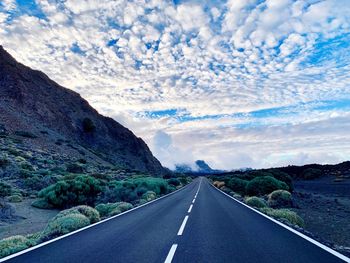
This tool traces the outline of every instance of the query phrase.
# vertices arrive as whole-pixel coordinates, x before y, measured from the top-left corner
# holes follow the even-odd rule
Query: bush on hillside
[[[77,173],[77,174],[85,172],[84,171],[84,170],[83,166],[77,163],[72,163],[68,164],[66,168],[67,172],[72,173]]]
[[[98,195],[102,190],[99,180],[89,176],[85,176],[81,175],[74,178],[75,179],[62,180],[40,191],[38,195],[39,197],[44,199],[50,204],[56,207],[62,208],[85,204],[86,205],[93,205],[96,200]]]
[[[235,178],[231,178],[227,183],[227,187],[231,189],[235,192],[241,195],[244,195],[245,193],[245,189],[248,182],[248,181],[237,178],[233,177]]]
[[[0,158],[0,168],[4,168],[10,164],[10,162],[6,157],[2,156]]]
[[[11,195],[12,191],[12,187],[10,185],[3,181],[0,181],[0,197],[5,197]]]
[[[278,169],[271,169],[269,170],[268,170],[272,175],[274,178],[287,184],[289,188],[288,190],[291,191],[293,191],[293,182],[292,177],[288,174]]]
[[[96,129],[96,127],[92,120],[89,118],[84,118],[82,122],[82,124],[84,132],[89,133],[91,133],[95,131]]]
[[[267,205],[264,199],[254,196],[250,197],[247,197],[244,202],[250,206],[257,208],[262,208],[267,207]]]
[[[246,194],[250,196],[260,196],[268,194],[275,190],[279,190],[280,189],[284,190],[288,190],[288,188],[287,184],[276,179],[270,176],[265,176],[261,177],[257,177],[252,180],[247,184],[246,189]]]
[[[268,195],[268,205],[273,208],[291,207],[292,205],[292,197],[290,193],[288,191],[284,190],[276,190],[274,191]]]
[[[26,131],[15,131],[15,135],[20,136],[25,138],[29,138],[34,139],[39,137],[34,134],[30,132]]]
[[[293,225],[298,225],[296,226],[302,227],[304,226],[304,222],[302,218],[294,212],[287,209],[277,209],[267,208],[263,208],[259,210],[261,211],[269,216],[273,217],[273,218],[285,220],[289,223]]]

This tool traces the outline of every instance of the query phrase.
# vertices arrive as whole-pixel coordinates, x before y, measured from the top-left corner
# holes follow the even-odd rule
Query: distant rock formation
[[[179,164],[175,165],[175,172],[182,173],[192,173],[205,174],[220,173],[224,171],[220,170],[217,170],[213,169],[203,160],[199,160],[195,161],[193,169],[190,165],[186,164]]]

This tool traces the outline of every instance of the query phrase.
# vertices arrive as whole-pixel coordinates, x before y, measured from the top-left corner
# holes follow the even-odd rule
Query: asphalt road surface
[[[205,178],[196,180],[186,187],[164,198],[120,216],[59,240],[10,259],[5,262],[38,263],[79,263],[102,262],[100,263],[117,262],[125,263],[132,262],[205,262],[216,263],[235,262],[250,263],[257,262],[262,263],[281,262],[305,263],[309,262],[326,263],[344,262],[343,260],[235,201],[213,187]]]

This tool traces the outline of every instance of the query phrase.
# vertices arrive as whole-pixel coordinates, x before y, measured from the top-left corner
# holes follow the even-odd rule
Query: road
[[[103,223],[97,225],[11,259],[5,262],[62,263],[123,262],[207,262],[214,263],[237,262],[250,263],[257,262],[262,263],[266,262],[303,263],[309,262],[326,263],[345,262],[337,257],[233,200],[210,185],[205,178],[196,180],[186,187],[164,198]]]

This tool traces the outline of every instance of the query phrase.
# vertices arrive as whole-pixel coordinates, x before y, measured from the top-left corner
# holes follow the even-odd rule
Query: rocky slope
[[[137,137],[129,130],[110,118],[102,116],[94,109],[77,93],[61,86],[48,78],[44,73],[33,70],[19,63],[0,46],[0,133],[22,137],[26,145],[65,154],[76,158],[83,157],[89,161],[106,164],[110,164],[126,168],[133,169],[154,174],[161,174],[165,171],[158,160],[154,157],[148,147],[143,140]]]

